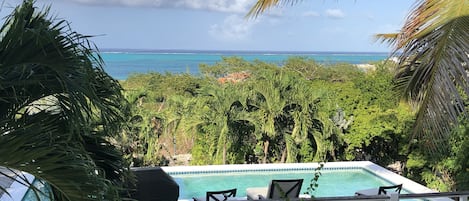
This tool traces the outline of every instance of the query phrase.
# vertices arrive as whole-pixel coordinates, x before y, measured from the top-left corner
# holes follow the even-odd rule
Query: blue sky
[[[293,6],[285,6],[274,9],[255,19],[248,20],[244,17],[250,7],[254,4],[256,0],[37,0],[38,6],[51,4],[51,12],[60,18],[70,21],[73,30],[85,35],[95,35],[91,40],[100,48],[163,49],[229,50],[309,51],[342,51],[365,52],[386,52],[391,50],[387,45],[374,41],[373,35],[377,33],[397,32],[403,24],[407,15],[415,1],[409,0],[305,0]],[[20,0],[5,0],[1,13],[1,18],[11,13],[11,7],[19,4]]]

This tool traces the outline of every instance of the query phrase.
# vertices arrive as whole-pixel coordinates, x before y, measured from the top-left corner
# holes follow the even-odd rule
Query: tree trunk
[[[223,146],[223,158],[222,161],[223,159],[223,164],[226,164],[226,142]]]
[[[267,162],[268,151],[269,145],[269,141],[267,140],[265,141],[264,142],[264,154],[263,163],[266,164]]]
[[[285,148],[282,152],[281,159],[281,163],[285,163],[287,154],[287,149]]]

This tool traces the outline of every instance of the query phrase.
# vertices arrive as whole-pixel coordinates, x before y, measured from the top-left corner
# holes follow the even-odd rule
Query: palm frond
[[[303,0],[258,0],[250,10],[246,16],[248,18],[255,18],[269,9],[270,9],[281,4],[286,5],[288,4],[293,5]]]
[[[27,172],[51,185],[55,200],[119,200],[119,191],[128,176],[121,154],[107,141],[119,129],[124,118],[121,103],[124,101],[119,83],[102,70],[103,61],[94,51],[95,47],[84,36],[70,30],[67,22],[63,20],[57,21],[48,18],[48,8],[38,13],[32,0],[25,0],[6,20],[0,31],[0,126],[0,166]]]
[[[413,9],[408,16],[404,26],[398,34],[381,34],[376,37],[383,42],[387,42],[394,46],[394,52],[399,58],[399,66],[395,76],[397,88],[402,92],[404,98],[412,103],[417,112],[416,122],[413,131],[414,137],[423,140],[421,144],[434,150],[443,150],[436,148],[445,143],[451,130],[458,122],[458,116],[466,114],[462,98],[469,95],[469,82],[468,78],[469,46],[469,0],[450,0],[446,1],[430,0],[418,0],[414,5]]]
[[[391,45],[391,46],[395,45],[396,42],[399,36],[399,33],[386,33],[382,34],[376,34],[375,37],[376,40],[382,43],[387,43]]]
[[[469,15],[454,18],[428,32],[424,35],[416,37],[407,37],[410,39],[403,48],[403,52],[400,56],[401,66],[396,76],[397,82],[397,86],[404,93],[404,97],[414,103],[418,111],[414,132],[415,136],[424,137],[426,145],[435,148],[442,143],[445,143],[451,129],[457,122],[460,114],[465,114],[464,101],[463,96],[469,96],[469,80],[468,76],[469,50]]]
[[[70,136],[64,126],[66,120],[62,120],[62,124],[57,122],[57,115],[52,115],[42,112],[28,116],[27,123],[19,122],[16,125],[9,122],[9,130],[3,129],[1,133],[5,133],[0,138],[0,150],[2,161],[0,165],[29,173],[40,179],[48,182],[52,187],[55,193],[65,200],[88,200],[91,195],[98,195],[109,197],[109,195],[103,195],[103,191],[111,193],[108,189],[109,185],[108,181],[94,172],[99,170],[93,160],[83,150],[82,146],[78,143],[68,140]]]
[[[450,0],[446,1],[432,0],[418,0],[414,6],[412,10],[408,16],[405,24],[401,30],[400,34],[396,48],[401,48],[410,43],[414,40],[425,36],[438,29],[453,20],[460,17],[469,15],[469,2],[466,0]]]

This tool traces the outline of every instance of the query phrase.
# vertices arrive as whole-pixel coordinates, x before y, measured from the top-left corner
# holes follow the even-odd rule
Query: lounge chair
[[[206,193],[206,197],[202,198],[194,198],[193,197],[194,201],[225,201],[229,199],[231,197],[235,197],[237,189],[235,188],[233,189],[226,190],[220,191],[207,191]]]
[[[402,184],[398,184],[400,185],[384,186],[380,186],[379,188],[375,188],[362,190],[356,192],[355,195],[385,195],[389,192],[400,194],[402,188]]]
[[[290,180],[271,180],[269,187],[257,188],[250,188],[246,189],[247,198],[248,200],[269,199],[293,198],[298,198],[301,188],[304,179],[292,179]]]

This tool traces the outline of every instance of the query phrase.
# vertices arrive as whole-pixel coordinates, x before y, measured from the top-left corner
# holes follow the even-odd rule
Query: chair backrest
[[[398,184],[400,185],[384,186],[380,186],[379,188],[378,195],[385,194],[387,194],[388,190],[392,190],[397,193],[399,194],[402,188],[402,184]]]
[[[291,180],[272,180],[269,186],[267,194],[269,200],[270,199],[292,198],[298,198],[302,186],[303,180],[304,179],[293,179]]]
[[[207,191],[206,194],[206,201],[224,201],[228,199],[228,197],[235,197],[237,189],[235,188],[233,189],[226,190],[220,191]]]

